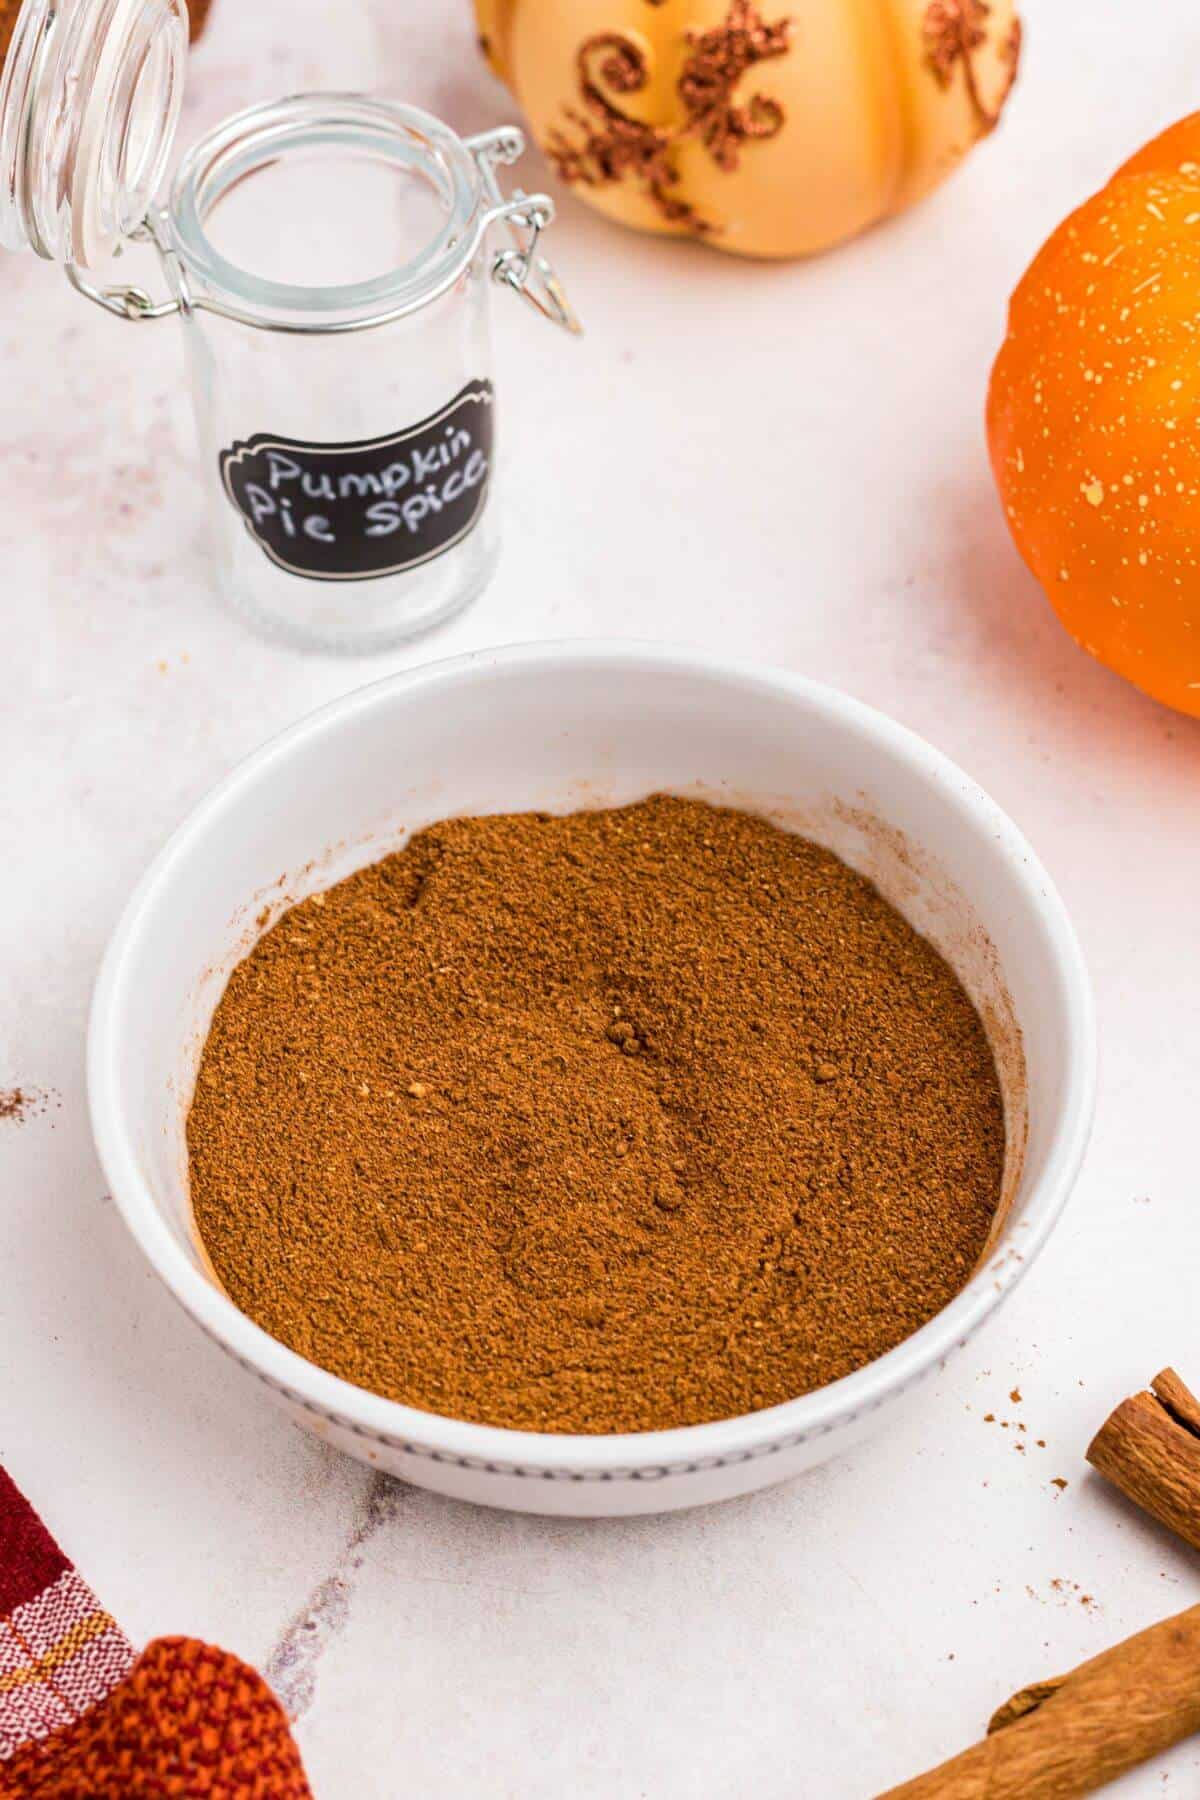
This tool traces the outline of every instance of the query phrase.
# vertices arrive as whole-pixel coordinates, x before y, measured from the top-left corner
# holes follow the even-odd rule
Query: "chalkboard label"
[[[331,581],[368,580],[407,570],[435,558],[463,539],[479,520],[487,498],[493,443],[492,384],[486,380],[469,383],[448,405],[413,426],[389,436],[356,442],[319,444],[261,433],[220,453],[220,471],[225,490],[260,548],[279,567],[298,576]]]

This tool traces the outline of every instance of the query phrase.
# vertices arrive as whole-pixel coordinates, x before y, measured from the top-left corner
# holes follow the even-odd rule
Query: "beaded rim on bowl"
[[[424,665],[357,690],[295,724],[236,767],[176,831],[139,883],[109,945],[96,987],[89,1032],[88,1085],[94,1136],[118,1209],[152,1267],[191,1317],[240,1364],[287,1401],[347,1432],[396,1451],[485,1473],[566,1481],[648,1481],[746,1462],[803,1444],[876,1409],[926,1375],[973,1334],[1016,1284],[1046,1240],[1066,1201],[1086,1147],[1094,1102],[1096,1063],[1094,1006],[1082,953],[1060,897],[1031,848],[1004,813],[951,761],[909,730],[840,692],[791,674],[656,645],[582,641],[511,646]],[[1065,1090],[1034,1198],[952,1302],[917,1332],[883,1356],[824,1388],[750,1415],[653,1432],[605,1435],[538,1433],[472,1423],[423,1411],[363,1390],[305,1360],[253,1324],[191,1261],[160,1214],[138,1166],[116,1075],[119,1022],[129,963],[142,923],[175,861],[203,838],[233,792],[287,756],[295,745],[343,727],[355,716],[422,689],[441,689],[448,701],[453,688],[508,669],[553,678],[567,666],[602,668],[616,679],[629,670],[700,675],[779,699],[798,699],[849,724],[885,758],[904,764],[972,826],[998,843],[1054,947],[1074,1056],[1065,1074]]]
[[[732,1454],[715,1454],[681,1463],[646,1463],[613,1468],[566,1468],[545,1464],[520,1464],[440,1451],[408,1438],[397,1438],[379,1430],[370,1430],[315,1403],[270,1377],[215,1334],[200,1320],[201,1330],[244,1370],[281,1399],[351,1435],[397,1453],[480,1473],[522,1479],[587,1483],[623,1481],[648,1482],[728,1468],[791,1450],[853,1422],[923,1381],[940,1363],[931,1361],[869,1403],[813,1429],[793,1433]],[[962,1349],[973,1335],[975,1327],[953,1347]],[[611,1442],[612,1438],[587,1438],[584,1442]]]

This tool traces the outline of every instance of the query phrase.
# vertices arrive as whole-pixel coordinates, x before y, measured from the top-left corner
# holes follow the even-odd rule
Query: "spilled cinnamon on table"
[[[266,1330],[317,1364],[378,1393],[467,1420],[550,1431],[626,1432],[696,1423],[774,1405],[832,1381],[895,1346],[953,1298],[983,1250],[1000,1194],[1005,1135],[998,1077],[981,1022],[950,967],[873,888],[832,854],[755,816],[659,796],[615,811],[454,819],[419,833],[405,849],[288,911],[232,974],[205,1048],[188,1126],[192,1197],[201,1239],[231,1299]]]

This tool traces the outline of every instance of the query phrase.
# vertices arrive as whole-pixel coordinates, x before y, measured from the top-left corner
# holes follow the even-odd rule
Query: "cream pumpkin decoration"
[[[1011,0],[774,0],[526,0],[476,0],[483,50],[520,103],[545,154],[581,196],[614,219],[650,231],[701,237],[720,249],[753,256],[787,258],[819,251],[910,205],[942,179],[997,122],[1017,70],[1021,31]]]

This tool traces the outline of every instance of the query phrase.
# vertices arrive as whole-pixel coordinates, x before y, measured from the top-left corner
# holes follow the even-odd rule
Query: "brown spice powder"
[[[0,1121],[12,1121],[19,1124],[43,1114],[52,1103],[59,1107],[62,1101],[54,1093],[26,1086],[0,1089]]]
[[[422,832],[402,851],[289,911],[233,973],[206,1045],[188,1128],[193,1204],[204,1244],[232,1300],[269,1332],[316,1363],[374,1392],[467,1420],[550,1431],[609,1432],[696,1424],[782,1402],[842,1376],[897,1344],[951,1300],[982,1251],[1000,1192],[1005,1136],[997,1075],[981,1023],[951,969],[873,888],[830,853],[745,813],[659,796],[616,811],[453,820]]]

